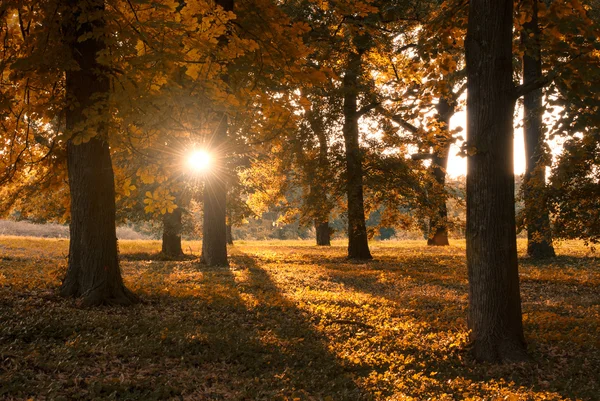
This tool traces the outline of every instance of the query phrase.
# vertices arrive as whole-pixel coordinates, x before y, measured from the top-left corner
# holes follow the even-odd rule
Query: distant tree
[[[211,169],[211,173],[206,175],[203,196],[203,232],[201,262],[211,266],[223,266],[228,265],[227,252],[227,217],[226,213],[227,195],[225,161],[227,154],[226,146],[228,134],[228,115],[224,112],[218,112],[215,117],[216,121],[216,128],[208,143],[213,159],[213,165]],[[216,6],[227,12],[233,12],[234,6],[234,0],[215,0]],[[229,39],[227,34],[223,34],[218,40],[224,47]],[[226,84],[230,81],[226,71],[220,78]]]
[[[556,256],[553,248],[547,197],[545,189],[547,157],[545,150],[545,136],[543,130],[543,88],[538,88],[523,95],[525,152],[526,168],[524,178],[523,189],[527,227],[527,254],[534,258],[542,258]],[[522,59],[523,69],[523,85],[529,85],[543,79],[540,29],[538,19],[538,0],[531,0],[520,3],[524,13],[528,16],[528,21],[523,24],[521,35],[521,40],[525,48]]]
[[[213,165],[210,173],[206,175],[203,196],[203,232],[201,262],[209,266],[223,266],[228,265],[227,252],[227,235],[226,218],[227,192],[225,172],[224,168],[225,164],[226,148],[228,127],[227,116],[225,113],[219,113],[220,119],[212,139],[210,149],[213,156]]]
[[[168,212],[163,215],[163,228],[161,252],[165,255],[174,258],[182,257],[183,253],[181,242],[181,238],[183,226],[182,221],[182,209],[178,207],[171,212]]]
[[[297,186],[302,188],[299,208],[299,223],[305,227],[314,226],[316,245],[321,246],[329,246],[331,242],[332,229],[329,223],[339,209],[338,201],[343,196],[340,187],[341,174],[337,173],[337,169],[334,164],[334,159],[337,149],[330,145],[338,133],[341,110],[341,103],[335,87],[330,83],[323,82],[317,87],[303,89],[302,109],[303,115],[294,139],[292,147],[294,154],[294,172],[292,176],[297,182]]]
[[[564,141],[563,151],[552,167],[549,183],[549,194],[548,199],[552,216],[553,235],[558,238],[579,239],[593,243],[600,242],[600,221],[599,206],[600,182],[599,178],[600,164],[600,73],[600,29],[600,3],[596,0],[565,2],[553,1],[548,9],[539,4],[547,29],[542,30],[546,51],[543,55],[544,68],[553,73],[554,79],[546,91],[547,104],[557,116],[556,121],[550,128],[549,136],[560,138]],[[562,62],[560,69],[555,66]]]
[[[368,47],[368,40],[366,36],[357,36],[349,52],[342,85],[343,89],[344,103],[343,107],[344,121],[343,131],[346,154],[346,187],[348,203],[348,256],[352,259],[371,259],[372,257],[369,249],[364,207],[362,153],[359,143],[359,119],[363,113],[358,107],[359,87],[359,77],[363,72],[363,65],[362,58]]]

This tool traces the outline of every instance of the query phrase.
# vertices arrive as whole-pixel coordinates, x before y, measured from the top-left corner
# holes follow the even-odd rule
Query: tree
[[[542,88],[538,88],[523,95],[525,149],[526,169],[523,184],[527,230],[527,254],[534,258],[542,258],[555,256],[552,239],[546,190],[546,168],[543,125],[543,117],[544,109],[542,101],[543,95]],[[531,9],[527,11],[531,19],[522,25],[521,40],[525,48],[522,60],[523,66],[523,85],[530,85],[543,79],[540,29],[538,19],[538,0],[531,0],[521,4]]]
[[[363,181],[362,153],[359,142],[359,127],[358,123],[361,113],[358,108],[358,102],[359,86],[358,79],[362,72],[362,56],[366,50],[361,42],[367,39],[363,37],[355,39],[355,48],[350,50],[342,84],[344,100],[343,108],[344,120],[343,133],[346,152],[346,186],[348,206],[348,257],[352,259],[371,259],[372,257],[369,249],[364,208]]]
[[[467,108],[468,161],[467,176],[467,261],[469,284],[469,327],[471,331],[472,351],[475,358],[480,361],[498,362],[523,360],[527,358],[526,347],[523,331],[517,257],[514,200],[513,133],[513,115],[516,98],[512,75],[512,22],[513,0],[470,0],[466,43],[467,89],[468,93]]]
[[[600,239],[600,224],[599,205],[600,183],[597,176],[600,166],[600,116],[598,112],[600,105],[600,43],[600,4],[597,0],[573,1],[565,3],[554,1],[547,10],[543,3],[539,3],[539,12],[545,28],[541,31],[546,50],[542,56],[544,69],[554,73],[554,79],[546,90],[546,104],[557,116],[555,123],[549,127],[549,136],[562,138],[564,142],[563,151],[553,165],[549,179],[549,202],[552,214],[553,235],[557,238],[579,239],[596,244]],[[562,62],[561,69],[556,68],[557,62]]]
[[[319,151],[317,163],[317,168],[319,176],[317,181],[310,189],[311,196],[320,198],[319,204],[324,207],[318,211],[314,220],[314,224],[316,236],[316,244],[319,246],[330,246],[332,230],[329,224],[329,218],[332,207],[328,201],[328,196],[327,185],[324,179],[327,174],[327,170],[329,166],[327,158],[328,150],[327,140],[323,132],[318,134],[319,146]]]
[[[330,246],[332,229],[329,224],[330,215],[334,207],[332,200],[332,191],[331,187],[334,177],[331,171],[331,164],[329,160],[329,152],[328,130],[326,125],[334,123],[331,118],[326,118],[326,113],[331,113],[332,106],[323,95],[317,94],[310,100],[310,110],[307,111],[305,117],[312,132],[317,141],[317,149],[316,156],[308,161],[308,165],[304,167],[309,183],[309,187],[306,202],[310,215],[313,219],[316,236],[316,244],[319,246]]]
[[[211,266],[224,266],[228,265],[227,254],[227,238],[226,215],[227,193],[226,181],[224,177],[225,153],[225,144],[227,140],[227,115],[224,113],[220,113],[221,121],[219,122],[214,134],[211,146],[211,153],[213,156],[213,165],[210,173],[206,175],[203,196],[203,230],[201,262]]]
[[[433,198],[436,205],[434,213],[430,218],[429,231],[427,245],[440,246],[449,245],[448,236],[448,212],[446,202],[445,184],[446,180],[446,172],[450,149],[452,143],[449,131],[450,119],[454,113],[454,106],[445,98],[440,98],[437,107],[437,117],[441,126],[440,128],[441,134],[436,136],[436,142],[432,156],[430,169],[434,179],[437,195]]]
[[[178,207],[170,213],[168,212],[163,215],[163,228],[161,252],[165,255],[174,258],[182,257],[183,253],[181,242],[182,226],[182,209]]]
[[[206,176],[203,197],[203,232],[201,262],[211,266],[228,266],[227,253],[227,218],[226,213],[227,191],[224,166],[227,152],[225,146],[228,134],[228,115],[224,112],[218,112],[216,116],[217,126],[210,141],[210,151],[213,157],[213,163],[212,172]],[[215,0],[215,4],[226,12],[233,12],[234,0]],[[228,41],[226,33],[219,38],[219,42],[224,45]],[[224,83],[229,82],[226,72],[221,78]]]
[[[60,289],[61,296],[81,297],[84,305],[113,304],[127,305],[137,301],[137,297],[124,286],[119,268],[115,220],[116,215],[114,178],[108,141],[108,99],[110,84],[105,67],[98,60],[104,50],[104,0],[69,0],[64,3],[64,20],[65,40],[75,64],[66,71],[66,96],[69,106],[66,111],[66,128],[69,138],[67,145],[67,159],[71,200],[70,244],[67,272]]]

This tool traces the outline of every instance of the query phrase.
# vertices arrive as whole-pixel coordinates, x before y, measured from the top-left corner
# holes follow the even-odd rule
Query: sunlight
[[[208,170],[211,166],[212,158],[210,154],[206,151],[202,150],[196,150],[189,155],[187,161],[188,166],[194,171],[199,172],[204,172]]]

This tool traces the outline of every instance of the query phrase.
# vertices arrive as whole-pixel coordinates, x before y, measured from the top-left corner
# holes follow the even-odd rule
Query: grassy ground
[[[600,294],[600,260],[577,243],[560,243],[556,260],[546,263],[533,263],[522,257],[521,268],[524,321],[532,362],[508,366],[474,365],[466,351],[467,283],[463,242],[443,249],[424,247],[422,242],[388,242],[371,244],[375,260],[367,263],[347,262],[342,242],[326,249],[314,247],[311,242],[239,242],[231,250],[231,267],[208,269],[195,261],[162,261],[155,256],[161,244],[151,241],[121,241],[122,268],[127,285],[144,298],[145,303],[128,308],[80,309],[75,301],[57,298],[53,292],[65,271],[68,241],[0,236],[0,399],[125,399],[148,400],[176,399],[195,400],[496,400],[600,400]],[[199,255],[199,242],[184,243],[185,252]]]
[[[13,236],[24,236],[50,238],[69,238],[69,226],[53,223],[37,224],[25,221],[17,221],[0,219],[0,236],[10,235]],[[148,239],[145,236],[135,231],[131,227],[121,226],[116,229],[118,239],[139,240]]]

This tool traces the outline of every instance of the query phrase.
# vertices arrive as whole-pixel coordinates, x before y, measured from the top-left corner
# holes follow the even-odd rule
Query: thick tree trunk
[[[331,230],[329,226],[329,221],[319,222],[315,221],[316,238],[316,242],[318,246],[331,246]]]
[[[448,234],[447,211],[445,186],[446,176],[446,172],[451,144],[449,134],[450,119],[455,111],[446,98],[441,98],[437,107],[438,115],[438,120],[444,127],[443,129],[446,135],[442,135],[437,138],[436,149],[434,149],[431,167],[436,187],[438,193],[435,200],[436,204],[436,213],[431,217],[430,221],[429,236],[427,244],[431,246],[445,246],[449,245]]]
[[[527,356],[522,324],[517,255],[514,201],[513,137],[514,87],[512,80],[512,0],[470,0],[466,47],[467,75],[468,82],[467,121],[469,151],[467,177],[467,260],[469,283],[469,316],[468,323],[471,330],[472,352],[476,360],[495,362],[525,360]]]
[[[212,173],[207,175],[204,188],[203,233],[201,262],[211,266],[228,266],[227,251],[226,205],[227,197],[227,189],[225,175],[225,144],[227,140],[228,128],[228,116],[224,113],[219,113],[220,120],[211,142],[214,161],[212,168]],[[234,5],[234,0],[215,0],[215,4],[222,7],[226,11],[233,11]],[[220,38],[220,43],[224,45],[228,39],[226,34]],[[221,76],[224,83],[228,83],[228,75]]]
[[[548,207],[545,201],[545,166],[543,162],[544,151],[543,116],[542,89],[537,89],[524,95],[523,101],[524,107],[524,128],[526,169],[523,183],[528,243],[527,250],[528,255],[534,258],[543,258],[555,256],[552,240]],[[532,7],[532,19],[523,25],[523,30],[521,37],[526,49],[523,59],[523,84],[526,85],[541,79],[542,75],[540,36],[538,21],[538,7],[537,0],[530,0]]]
[[[357,109],[358,87],[358,78],[361,68],[361,57],[359,53],[351,52],[349,56],[349,62],[343,79],[344,99],[343,111],[344,115],[343,135],[345,144],[346,158],[348,217],[348,257],[352,259],[371,259],[372,257],[369,249],[364,210],[362,157],[359,141],[359,128],[358,124],[359,114]]]
[[[162,253],[167,256],[174,258],[178,258],[183,256],[183,252],[181,243],[182,223],[182,209],[179,207],[172,211],[174,212],[164,214],[163,217]]]
[[[102,71],[102,67],[97,61],[98,53],[104,49],[102,39],[94,36],[83,41],[76,40],[82,35],[103,30],[104,22],[102,18],[104,4],[102,0],[67,1],[70,13],[66,15],[65,26],[74,61],[78,64],[78,68],[66,71],[66,95],[69,105],[66,109],[66,128],[71,137],[67,143],[67,158],[71,204],[70,239],[68,269],[60,290],[62,296],[82,298],[83,304],[87,306],[103,304],[130,304],[137,301],[137,297],[124,287],[119,266],[115,221],[115,195],[114,178],[108,142],[107,103],[110,87],[108,78]],[[97,19],[81,24],[77,19],[81,14],[96,15]],[[84,137],[93,132],[95,136],[87,141]]]

